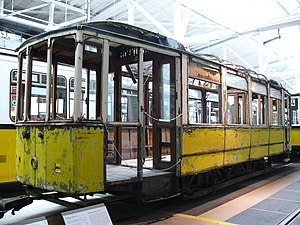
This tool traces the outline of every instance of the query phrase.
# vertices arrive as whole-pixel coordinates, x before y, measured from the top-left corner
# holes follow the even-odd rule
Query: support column
[[[17,100],[16,115],[16,119],[15,117],[16,122],[23,119],[21,113],[22,115],[22,110],[24,102],[23,103],[22,98],[23,88],[22,83],[23,65],[23,53],[18,55],[18,66],[17,89]]]
[[[30,116],[31,97],[31,92],[32,74],[32,50],[29,46],[26,50],[27,60],[26,78],[25,89],[25,99],[24,116],[24,120],[28,120]]]
[[[82,84],[82,74],[83,54],[83,31],[79,30],[76,34],[76,39],[75,62],[75,67],[74,86],[74,109],[73,120],[76,121],[80,120],[82,113],[82,104],[81,100]]]
[[[137,174],[140,180],[142,180],[143,176],[143,169],[142,165],[143,163],[143,159],[145,156],[145,130],[144,109],[144,79],[143,72],[144,50],[141,48],[139,48],[138,59],[138,111],[138,120],[140,125],[139,129],[138,156],[138,161]]]
[[[91,0],[86,0],[87,7],[86,12],[87,10],[86,14],[88,15],[86,15],[87,19],[87,23],[91,22],[90,21],[91,15]]]
[[[129,1],[127,5],[128,9],[127,8],[128,20],[128,24],[133,25],[134,25],[134,7],[131,3],[131,1]]]
[[[227,69],[225,67],[221,67],[221,100],[220,100],[222,103],[222,122],[223,124],[227,124],[228,122],[227,109],[228,111],[227,102],[227,90],[226,79]]]
[[[102,54],[102,58],[101,77],[101,118],[104,123],[106,123],[108,120],[108,82],[109,62],[109,44],[108,40],[104,40],[103,43]]]
[[[51,97],[51,84],[52,66],[52,40],[50,39],[48,39],[47,48],[47,73],[46,90],[46,111],[45,120],[46,122],[49,121],[50,117],[50,113]]]

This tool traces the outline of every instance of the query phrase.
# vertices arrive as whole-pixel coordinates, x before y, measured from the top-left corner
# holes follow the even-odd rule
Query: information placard
[[[97,205],[91,206],[65,212],[61,213],[64,221],[66,225],[112,225],[112,222],[109,215],[107,210],[104,204],[99,204]]]
[[[21,222],[13,223],[13,225],[48,225],[47,219],[44,217],[38,217],[36,218],[25,220]]]

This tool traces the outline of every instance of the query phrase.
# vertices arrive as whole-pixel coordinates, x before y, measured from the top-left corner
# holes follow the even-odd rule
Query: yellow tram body
[[[181,173],[182,175],[198,173],[216,168],[248,161],[253,159],[262,158],[266,156],[280,154],[284,152],[284,147],[285,142],[283,129],[279,128],[232,128],[205,128],[190,128],[184,131],[182,143],[183,143],[182,152]]]
[[[103,143],[104,137],[102,128],[90,126],[84,128],[66,125],[62,126],[51,126],[36,126],[20,127],[17,128],[17,168],[18,180],[25,184],[48,190],[53,190],[61,192],[74,193],[78,194],[85,193],[100,192],[104,190],[104,166]],[[23,138],[26,134],[30,135],[30,138]]]

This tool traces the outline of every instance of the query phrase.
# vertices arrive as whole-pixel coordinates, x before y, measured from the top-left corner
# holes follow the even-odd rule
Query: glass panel
[[[231,124],[245,124],[246,122],[246,94],[244,93],[237,93],[229,95],[228,96],[227,100],[228,108],[228,123]]]
[[[244,102],[243,96],[238,96],[238,123],[240,124],[244,124],[245,122],[244,107],[245,107]]]
[[[298,124],[300,123],[299,116],[299,98],[297,97],[292,97],[291,101],[292,115],[292,124]]]
[[[89,93],[89,118],[87,119],[94,120],[96,119],[96,73],[95,71],[91,71],[90,76]]]
[[[43,120],[45,119],[46,111],[46,100],[45,96],[32,96],[31,99],[31,108],[30,115],[31,113],[30,119],[33,120]]]
[[[201,104],[202,99],[202,95],[200,90],[189,89],[189,123],[192,124],[198,123],[202,123],[202,102]]]
[[[277,99],[274,98],[272,99],[271,100],[272,109],[271,114],[272,114],[271,117],[271,124],[274,125],[279,125],[283,124],[281,122],[281,101]]]
[[[114,73],[109,73],[108,76],[108,121],[114,121],[114,82],[113,77],[114,79]]]
[[[270,88],[270,95],[272,98],[281,99],[281,91],[273,88]]]
[[[245,90],[249,89],[247,87],[247,82],[245,78],[241,77],[238,76],[233,74],[227,73],[226,76],[226,80],[227,86],[233,87],[241,90]]]
[[[267,95],[267,87],[263,84],[253,81],[252,82],[252,92],[254,92],[258,94],[265,95]]]
[[[121,100],[122,114],[122,122],[131,122],[138,121],[138,101],[137,84],[137,80],[135,84],[132,79],[128,77],[122,77],[122,95]]]
[[[171,142],[170,133],[170,129],[166,128],[162,128],[164,129],[161,129],[161,161],[168,162],[172,161],[171,160]]]
[[[234,114],[235,116],[234,109],[234,103],[235,97],[233,96],[229,96],[227,97],[228,113],[228,124],[233,124],[234,122]]]
[[[170,114],[170,63],[166,63],[168,64],[163,64],[161,68],[161,87],[160,85],[161,90],[160,92],[162,96],[160,102],[161,100],[161,119],[169,120],[171,119]]]
[[[216,124],[219,123],[219,95],[216,93],[211,92],[207,92],[206,95],[206,108],[207,112],[206,113],[207,117],[206,119],[206,123],[212,124]]]
[[[258,125],[259,123],[258,114],[259,114],[258,110],[259,112],[258,105],[258,99],[252,99],[252,121],[253,125]]]

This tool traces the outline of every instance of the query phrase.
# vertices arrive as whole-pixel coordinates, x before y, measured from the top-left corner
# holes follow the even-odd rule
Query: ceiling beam
[[[39,5],[29,8],[28,8],[21,10],[15,11],[11,11],[11,13],[4,15],[7,16],[13,16],[18,15],[31,11],[41,8],[48,6],[47,2],[46,4]],[[3,8],[2,11],[3,13]]]
[[[188,43],[207,42],[216,39],[216,37],[223,39],[229,38],[230,36],[243,35],[271,30],[297,25],[299,25],[300,21],[300,14],[293,14],[295,15],[290,15],[278,18],[271,20],[265,21],[261,23],[246,27],[242,27],[238,28],[235,30],[225,29],[221,30],[217,30],[213,32],[209,32],[208,34],[204,34],[195,36],[192,36],[186,39],[187,44]]]
[[[191,11],[190,10],[186,10],[182,5],[175,1],[173,1],[173,26],[174,34],[175,38],[183,44],[185,44],[185,37],[187,30],[188,25],[191,13]]]
[[[64,8],[68,8],[66,9],[71,10],[75,12],[80,13],[84,15],[86,14],[85,9],[82,9],[78,7],[75,7],[71,5],[61,2],[54,0],[39,0],[45,2],[49,4],[54,4],[59,7]]]
[[[133,4],[133,6],[149,20],[153,25],[157,27],[158,31],[159,30],[166,36],[174,38],[174,35],[169,32],[164,26],[151,15],[140,5],[136,2],[135,1],[131,1],[131,4]]]

